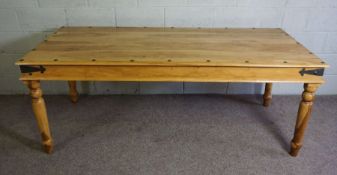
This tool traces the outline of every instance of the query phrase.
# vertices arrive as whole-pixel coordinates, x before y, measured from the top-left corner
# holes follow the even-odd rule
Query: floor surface
[[[47,174],[56,175],[68,174],[75,175],[97,174],[104,175],[169,175],[180,174],[184,175],[253,174],[260,175],[264,174],[333,175],[337,173],[337,96],[318,96],[315,102],[311,120],[306,135],[304,145],[298,157],[294,158],[287,154],[293,133],[300,96],[274,96],[272,104],[268,109],[261,105],[261,96],[188,95],[187,95],[122,96],[82,96],[77,104],[72,104],[66,96],[46,96],[50,125],[56,148],[51,156],[42,152],[40,144],[40,137],[30,104],[30,96],[0,96],[0,175],[14,175],[18,174],[31,175]]]

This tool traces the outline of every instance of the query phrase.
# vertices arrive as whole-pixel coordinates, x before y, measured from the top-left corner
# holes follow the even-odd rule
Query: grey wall
[[[258,27],[282,28],[331,65],[331,69],[327,69],[325,77],[328,82],[320,88],[318,94],[337,94],[337,0],[0,0],[0,94],[20,94],[27,93],[26,89],[18,79],[19,75],[18,68],[14,66],[14,61],[30,50],[58,27],[63,26],[123,26],[178,27]],[[214,83],[207,84],[201,83],[141,83],[83,82],[78,85],[81,92],[93,94],[146,94],[169,93],[210,93],[235,94],[260,93],[263,88],[260,84]],[[274,93],[279,94],[299,94],[302,90],[302,84],[275,84]],[[50,94],[60,94],[67,93],[67,84],[63,82],[47,82],[43,84],[44,92]]]

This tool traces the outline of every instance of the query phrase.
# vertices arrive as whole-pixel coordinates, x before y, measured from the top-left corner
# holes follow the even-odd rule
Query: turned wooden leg
[[[265,91],[263,97],[263,105],[267,107],[268,106],[271,104],[272,96],[272,83],[266,83],[265,86]]]
[[[291,146],[290,155],[295,157],[296,156],[297,156],[300,149],[302,147],[305,129],[306,129],[311,113],[311,111],[315,94],[314,94],[320,84],[304,84],[304,91],[302,95],[302,100],[299,107],[296,124],[295,129],[294,136],[291,142]]]
[[[68,82],[69,88],[69,92],[70,98],[73,103],[76,103],[78,101],[79,95],[77,91],[76,85],[76,81],[70,81]]]
[[[34,81],[25,81],[25,83],[28,87],[30,90],[30,94],[32,98],[32,103],[33,111],[35,115],[41,135],[42,139],[42,143],[45,151],[46,152],[50,154],[52,152],[53,148],[53,143],[49,127],[45,102],[42,96],[42,91],[40,87],[40,81]]]

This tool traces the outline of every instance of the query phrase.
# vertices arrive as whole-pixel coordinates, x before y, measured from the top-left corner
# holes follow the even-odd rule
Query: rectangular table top
[[[329,66],[321,60],[281,29],[204,29],[196,28],[192,29],[184,28],[138,28],[92,27],[62,27],[16,63],[18,65],[124,65],[179,66],[218,66],[241,67],[291,67],[314,68],[323,68]]]

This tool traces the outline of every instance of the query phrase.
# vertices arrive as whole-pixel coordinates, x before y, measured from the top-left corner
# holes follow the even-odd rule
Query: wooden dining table
[[[29,87],[33,110],[41,134],[43,147],[47,153],[51,153],[53,149],[53,141],[48,122],[47,111],[40,84],[41,81],[66,81],[69,85],[69,91],[71,102],[77,103],[79,96],[76,87],[76,81],[126,81],[149,82],[219,82],[223,83],[234,82],[259,83],[265,84],[265,89],[263,97],[263,106],[271,105],[273,83],[300,83],[305,85],[297,116],[293,138],[290,145],[290,156],[297,156],[303,142],[303,138],[311,113],[315,93],[319,86],[324,83],[323,74],[328,65],[281,29],[257,29],[253,28],[245,29],[217,28],[159,28],[87,27],[61,27],[44,41],[15,63],[20,67],[21,73],[20,80]]]

